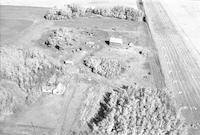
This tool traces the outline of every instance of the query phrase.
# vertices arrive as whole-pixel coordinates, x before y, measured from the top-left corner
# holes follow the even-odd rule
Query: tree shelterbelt
[[[76,17],[87,16],[96,15],[100,15],[106,17],[110,17],[122,19],[126,20],[137,21],[142,21],[144,16],[144,13],[140,10],[129,7],[119,6],[112,7],[106,8],[94,7],[96,8],[87,8],[79,6],[80,5],[68,5],[61,9],[59,9],[55,7],[49,10],[44,16],[45,19],[52,20],[61,20],[68,19]]]

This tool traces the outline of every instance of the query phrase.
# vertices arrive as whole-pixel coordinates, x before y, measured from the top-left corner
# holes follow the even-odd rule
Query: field
[[[19,7],[9,6],[4,6],[0,5],[0,22],[1,28],[0,32],[1,36],[0,39],[1,45],[4,44],[10,44],[13,42],[17,42],[15,41],[19,39],[20,34],[23,35],[22,33],[29,27],[35,23],[38,20],[42,19],[43,16],[42,15],[46,12],[47,8],[25,7],[21,8],[19,5]]]
[[[58,21],[46,20],[42,17],[48,8],[35,8],[8,6],[1,6],[0,23],[1,65],[0,96],[0,100],[2,104],[1,111],[0,133],[3,135],[50,135],[105,134],[153,134],[158,135],[162,133],[175,134],[185,134],[187,125],[181,115],[181,112],[176,108],[176,104],[171,99],[171,91],[166,89],[164,77],[161,69],[157,51],[155,47],[148,27],[145,22],[136,22],[99,16],[95,16],[75,18],[68,20],[56,20]],[[123,39],[123,44],[112,45],[109,41],[109,37],[117,37]]]
[[[1,28],[2,26],[1,31],[1,43],[3,44],[13,41],[15,39],[16,41],[16,38],[15,38],[18,34],[24,30],[33,23],[31,21],[23,20],[19,20],[5,19],[1,19],[0,22]],[[14,37],[12,38],[7,38],[9,37]]]

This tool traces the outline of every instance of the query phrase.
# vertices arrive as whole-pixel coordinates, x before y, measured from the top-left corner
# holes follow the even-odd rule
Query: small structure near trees
[[[121,46],[123,44],[123,40],[120,38],[110,37],[109,41],[109,45],[114,46]]]

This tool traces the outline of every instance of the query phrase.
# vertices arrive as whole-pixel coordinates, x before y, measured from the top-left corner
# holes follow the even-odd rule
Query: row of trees
[[[65,8],[59,9],[55,7],[51,9],[45,14],[44,18],[50,20],[62,20],[69,19],[74,17],[87,16],[94,14],[99,15],[106,17],[111,17],[128,20],[135,21],[141,21],[143,18],[144,14],[141,10],[137,10],[133,8],[120,6],[116,6],[111,8],[84,8],[74,4],[72,5],[67,5],[64,7]]]

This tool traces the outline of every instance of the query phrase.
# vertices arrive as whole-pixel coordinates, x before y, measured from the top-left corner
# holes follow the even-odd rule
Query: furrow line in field
[[[167,87],[172,90],[175,95],[174,99],[179,103],[180,107],[184,105],[188,106],[187,112],[185,113],[191,115],[186,117],[191,122],[196,122],[200,120],[199,112],[200,104],[200,90],[199,92],[200,84],[200,68],[191,50],[180,35],[171,21],[165,10],[159,2],[155,0],[149,0],[144,3],[147,16],[147,20],[154,40],[157,47],[162,68],[164,74]]]
[[[183,73],[182,76],[185,72],[185,76],[187,80],[186,83],[188,87],[193,89],[193,93],[194,95],[193,97],[197,98],[196,101],[196,105],[198,105],[198,100],[197,96],[198,96],[200,100],[200,98],[199,94],[197,90],[199,85],[198,80],[196,80],[190,76],[194,76],[195,74],[199,74],[199,72],[194,73],[194,69],[195,67],[195,71],[200,71],[198,66],[193,63],[194,59],[192,58],[192,54],[190,52],[187,47],[182,40],[175,40],[177,39],[181,39],[181,38],[177,33],[176,35],[176,31],[175,30],[173,35],[171,34],[170,34],[166,36],[170,37],[168,38],[173,40],[173,44],[171,44],[170,51],[170,52],[173,51],[179,56],[179,62],[181,66],[182,67],[176,69],[178,70],[180,69],[185,70],[179,73]],[[167,17],[164,17],[165,22],[169,22],[170,24],[169,20],[165,20],[167,19]],[[160,4],[160,2],[158,7],[162,8]],[[185,71],[186,69],[188,72]],[[193,67],[190,66],[193,65]],[[185,89],[186,91],[188,90],[186,89]],[[189,98],[191,95],[190,93],[190,95]],[[164,15],[163,13],[163,17]],[[182,79],[181,77],[180,79]],[[172,27],[172,24],[171,25]],[[188,54],[185,54],[186,53]]]
[[[168,81],[170,81],[168,85],[171,85],[171,87],[173,91],[176,90],[176,86],[174,89],[174,83],[177,81],[179,88],[183,89],[182,82],[181,85],[179,81],[183,79],[182,74],[180,78],[180,74],[174,69],[177,69],[177,66],[179,67],[181,67],[176,64],[178,64],[179,61],[174,61],[178,59],[178,55],[175,55],[174,52],[172,54],[173,49],[171,47],[171,43],[166,34],[165,31],[166,28],[164,28],[166,26],[163,26],[163,22],[159,22],[162,21],[164,21],[163,18],[158,18],[159,24],[156,24],[163,27],[164,29],[160,29],[157,25],[156,33],[154,34],[157,34],[156,37],[161,37],[161,38],[157,40],[159,44],[156,46],[159,47],[160,53],[161,55],[160,56],[161,60],[163,59],[166,63],[166,59],[171,60],[173,63],[167,66],[166,72],[165,74],[168,78],[167,82]],[[189,100],[191,99],[186,98],[189,96],[185,96],[187,93],[186,94],[184,90],[183,92],[188,105],[191,106],[191,102],[193,102]],[[157,13],[162,13],[159,10],[155,10],[152,12]],[[169,76],[169,74],[170,72],[173,76],[173,78]],[[154,6],[152,9],[156,9]],[[158,14],[157,17],[160,17]],[[177,79],[177,80],[173,80],[173,79]],[[166,68],[165,66],[162,67]],[[167,64],[168,63],[164,64],[167,65]],[[153,6],[152,4],[151,6]],[[163,46],[160,46],[161,45]]]

